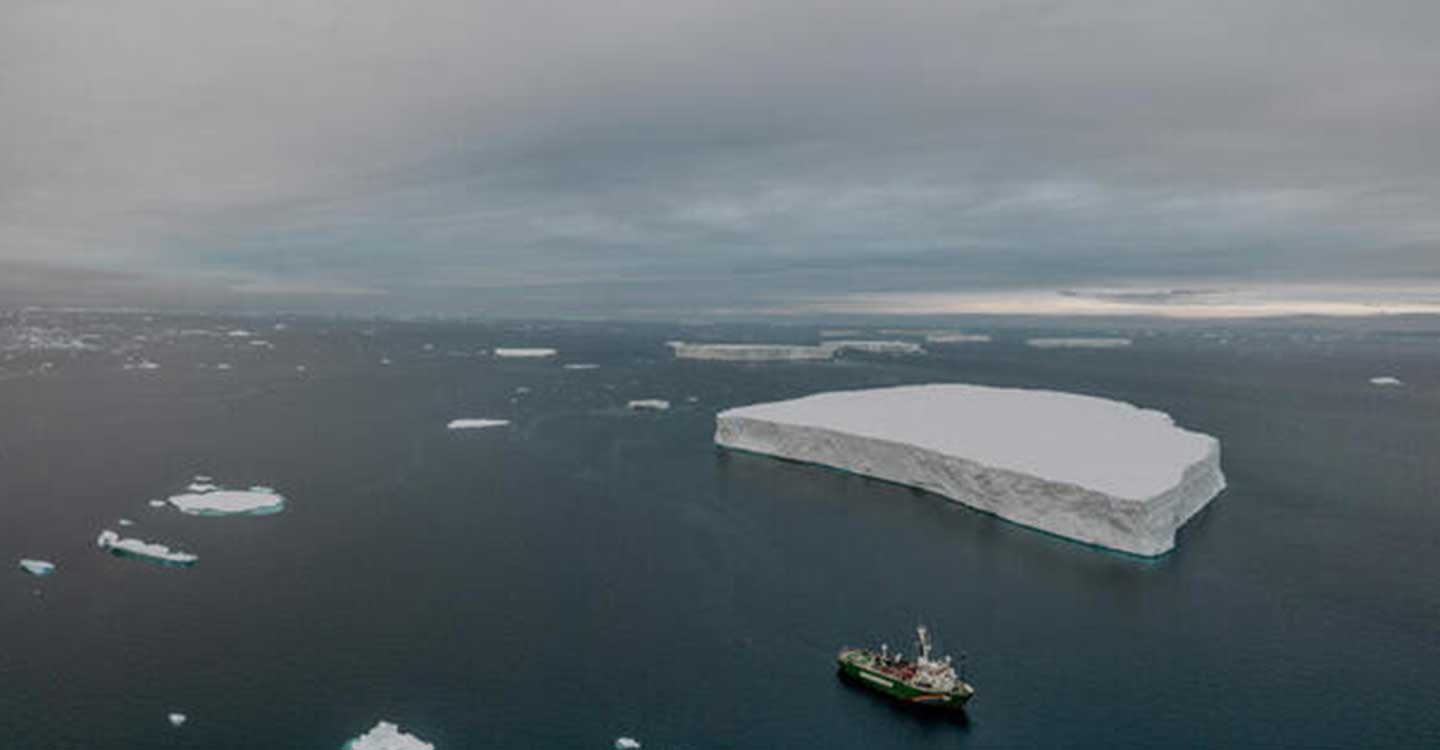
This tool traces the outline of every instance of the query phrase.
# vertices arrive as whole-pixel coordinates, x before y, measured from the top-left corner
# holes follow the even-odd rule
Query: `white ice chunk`
[[[285,508],[286,498],[267,487],[253,487],[248,490],[233,490],[206,483],[195,483],[187,487],[188,492],[168,497],[168,503],[185,514],[201,516],[252,515],[267,515],[281,512]]]
[[[23,558],[19,560],[19,567],[32,575],[39,577],[47,576],[54,572],[57,566],[54,563],[39,559]]]
[[[199,559],[196,555],[173,549],[159,543],[148,543],[138,539],[120,537],[116,532],[107,529],[102,531],[97,538],[97,546],[118,556],[138,558],[169,565],[184,566],[192,565]]]
[[[826,346],[771,344],[693,344],[681,342],[668,342],[676,359],[753,362],[827,360],[832,358],[836,350]]]
[[[627,405],[628,408],[634,410],[652,410],[661,411],[670,409],[670,401],[661,399],[639,399],[635,400],[630,400]]]
[[[1369,379],[1369,381],[1372,385],[1393,387],[1405,385],[1400,379],[1392,376],[1377,376]]]
[[[567,370],[593,370],[599,368],[599,364],[587,363],[568,363],[561,366]]]
[[[134,521],[127,518],[121,518],[116,521],[119,526],[125,527],[134,526]]]
[[[210,492],[219,489],[219,486],[207,481],[197,481],[190,484],[185,488],[190,492],[199,493]]]
[[[233,338],[248,338],[254,335],[252,332],[241,329],[237,329],[233,330],[230,330],[226,335]]]
[[[642,746],[638,740],[630,737],[623,736],[616,739],[613,746],[617,750],[639,750]]]
[[[476,418],[462,418],[450,421],[447,425],[447,429],[454,430],[479,429],[498,427],[506,426],[510,424],[510,420],[498,419]]]
[[[1027,345],[1035,348],[1048,349],[1067,348],[1108,349],[1129,347],[1133,343],[1131,339],[1119,337],[1054,337],[1050,338],[1033,338],[1026,341]]]
[[[232,369],[232,365],[228,363],[219,363],[214,366],[215,370],[224,371],[228,371]]]
[[[402,732],[396,724],[382,720],[366,733],[350,740],[343,746],[342,750],[434,750],[435,745],[421,740],[415,736]]]
[[[830,466],[894,482],[922,488],[1013,521],[1071,539],[1145,556],[1159,555],[1174,547],[1174,532],[1226,485],[1219,463],[1220,446],[1216,438],[1176,427],[1168,414],[1106,399],[1056,392],[945,384],[826,393],[793,400],[735,408],[718,414],[715,441],[722,446]]]
[[[542,358],[555,356],[558,353],[556,349],[550,348],[512,348],[501,347],[494,350],[495,357],[510,358]]]
[[[172,726],[177,728],[183,726],[188,721],[188,717],[186,714],[175,712],[167,714],[167,719]]]

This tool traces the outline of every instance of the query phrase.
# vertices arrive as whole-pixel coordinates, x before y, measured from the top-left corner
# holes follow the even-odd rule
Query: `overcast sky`
[[[1403,282],[1406,301],[1440,301],[1440,4],[1431,0],[1139,0],[1132,2],[846,0],[531,2],[472,0],[233,0],[6,0],[0,4],[0,303],[214,305],[403,312],[693,314],[732,310],[901,309],[927,299],[1056,299],[1162,305],[1240,290],[1273,298],[1319,290],[1381,304]]]

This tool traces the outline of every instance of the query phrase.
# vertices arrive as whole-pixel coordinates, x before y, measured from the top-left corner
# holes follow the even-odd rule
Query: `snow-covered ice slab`
[[[481,429],[506,426],[510,424],[510,420],[498,419],[474,418],[463,418],[450,421],[447,425],[447,429],[456,430]]]
[[[986,343],[991,342],[992,338],[989,334],[957,333],[931,333],[926,335],[926,343],[939,344],[976,343]]]
[[[636,400],[630,400],[627,404],[627,408],[634,410],[646,410],[661,411],[668,410],[671,405],[668,400],[660,399],[638,399]]]
[[[162,544],[148,543],[138,539],[120,537],[116,532],[107,529],[102,531],[97,539],[97,546],[117,556],[138,558],[167,565],[186,567],[193,565],[198,561],[198,556],[178,550],[174,550]]]
[[[251,515],[269,515],[284,511],[286,498],[269,487],[255,486],[245,490],[226,489],[212,483],[196,481],[187,487],[187,492],[169,497],[166,502],[187,515],[208,516]]]
[[[556,349],[550,348],[502,348],[494,348],[494,356],[504,358],[540,358],[553,357],[558,353]]]
[[[19,567],[33,576],[42,577],[50,575],[55,571],[56,567],[54,563],[43,560],[27,558],[23,558],[19,560]]]
[[[642,744],[637,740],[631,737],[621,736],[616,739],[613,746],[616,750],[640,750]]]
[[[396,724],[381,720],[368,732],[346,742],[341,750],[434,750],[435,745],[421,740],[413,735],[401,731]]]
[[[1395,387],[1404,385],[1403,381],[1393,376],[1378,376],[1368,379],[1372,385],[1381,386]]]
[[[680,342],[667,342],[677,359],[752,362],[827,360],[833,357],[836,349],[826,346],[767,344],[695,344]]]
[[[1177,427],[1168,414],[1106,399],[1065,393],[952,384],[938,384],[819,394],[794,400],[740,407],[719,413],[715,441],[720,446],[824,465],[931,491],[977,509],[1063,537],[1143,556],[1161,555],[1174,547],[1174,532],[1224,488],[1218,439]]]
[[[591,370],[598,369],[600,365],[592,363],[568,363],[561,366],[566,370],[578,371],[583,370]]]
[[[1073,349],[1077,348],[1088,349],[1109,349],[1130,347],[1133,343],[1131,339],[1120,337],[1057,337],[1053,338],[1033,338],[1026,341],[1027,345],[1035,348],[1048,349]]]

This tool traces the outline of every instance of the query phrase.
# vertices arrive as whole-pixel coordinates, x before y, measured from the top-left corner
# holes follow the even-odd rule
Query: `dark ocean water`
[[[1122,351],[1036,351],[1021,345],[1026,331],[1000,331],[994,344],[944,347],[920,359],[852,358],[836,363],[751,366],[671,361],[661,341],[707,335],[807,342],[814,329],[686,330],[656,326],[511,326],[293,321],[284,332],[250,320],[274,350],[226,337],[175,335],[177,327],[223,330],[236,322],[86,318],[66,325],[100,332],[105,352],[10,354],[0,365],[0,552],[56,560],[54,577],[0,574],[0,748],[333,748],[386,717],[442,748],[607,748],[621,734],[655,748],[1440,747],[1440,337],[1429,333],[1163,330]],[[1220,437],[1229,489],[1181,531],[1177,552],[1152,563],[1063,542],[920,492],[823,469],[715,451],[710,438],[717,409],[819,391],[929,381],[1054,388],[1117,398],[1170,412],[1181,425]],[[969,653],[968,676],[980,691],[963,722],[907,713],[835,679],[832,656],[841,644],[905,644],[920,620],[935,630],[942,650]],[[291,499],[284,514],[255,518],[192,518],[145,505],[180,489],[196,473],[233,485],[271,484]],[[176,544],[202,556],[192,570],[112,558],[93,547],[94,536],[122,516],[137,521],[126,533]],[[559,347],[559,360],[530,362],[458,356],[495,345]],[[460,433],[444,429],[452,417],[512,418],[513,427]],[[676,402],[668,413],[627,413],[626,400],[656,397]],[[155,371],[122,370],[122,360],[144,356],[162,365]],[[1373,388],[1368,377],[1397,374],[1406,388]],[[598,371],[562,371],[559,362],[597,362]],[[177,731],[164,720],[170,710],[192,717]]]

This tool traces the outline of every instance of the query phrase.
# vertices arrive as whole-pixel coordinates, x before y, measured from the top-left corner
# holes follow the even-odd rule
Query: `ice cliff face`
[[[1219,462],[1220,446],[1214,437],[1177,428],[1167,414],[1114,401],[1065,393],[946,384],[827,393],[794,400],[734,408],[718,414],[715,441],[721,446],[829,466],[930,491],[983,511],[1060,536],[1142,556],[1156,556],[1173,549],[1175,531],[1226,486]]]

